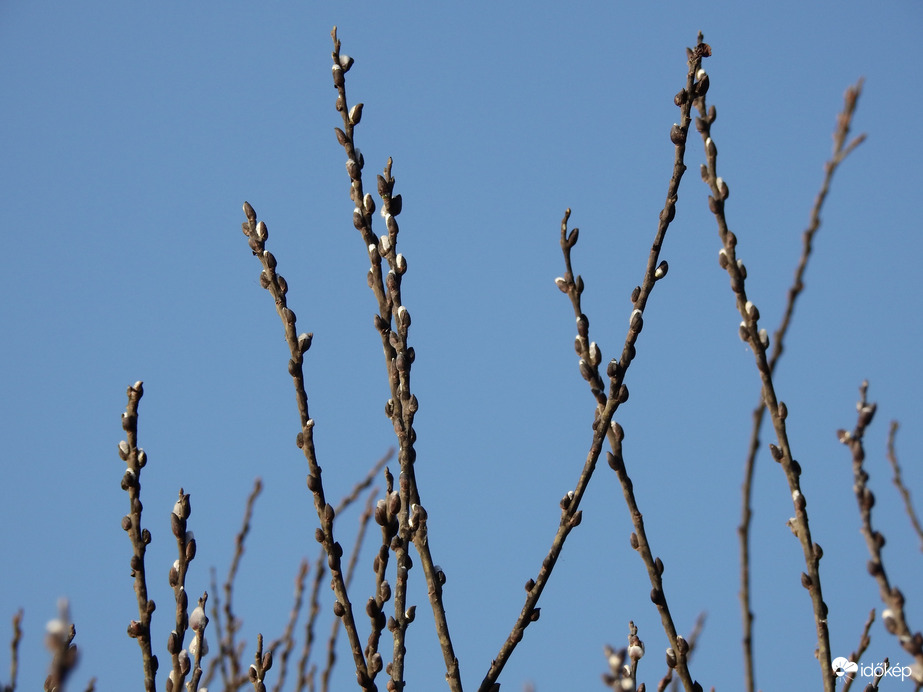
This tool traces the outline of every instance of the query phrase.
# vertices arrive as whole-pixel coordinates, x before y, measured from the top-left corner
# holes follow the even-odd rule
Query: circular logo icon
[[[842,677],[843,675],[856,673],[858,669],[857,663],[850,661],[844,657],[837,657],[832,662],[832,666],[837,677]]]

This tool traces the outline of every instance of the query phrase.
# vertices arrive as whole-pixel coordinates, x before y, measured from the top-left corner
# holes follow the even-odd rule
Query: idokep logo
[[[895,677],[899,677],[902,681],[912,676],[912,670],[910,666],[890,665],[886,665],[884,662],[875,664],[866,664],[860,665],[843,657],[837,657],[832,662],[832,666],[837,678],[847,676],[851,679],[855,677],[857,673],[863,677],[876,677],[881,678],[886,676]]]

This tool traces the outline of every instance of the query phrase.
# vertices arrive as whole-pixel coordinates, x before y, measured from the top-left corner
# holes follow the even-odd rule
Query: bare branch
[[[882,601],[886,607],[881,614],[886,630],[897,637],[903,649],[915,659],[915,678],[918,683],[923,683],[923,633],[914,633],[907,622],[904,608],[905,600],[902,590],[890,583],[883,560],[882,549],[885,544],[885,536],[873,528],[871,510],[875,503],[875,497],[868,485],[869,475],[864,468],[865,453],[863,439],[866,427],[871,423],[877,408],[876,404],[867,401],[868,382],[864,381],[860,387],[860,398],[857,404],[858,416],[855,428],[851,431],[838,430],[839,441],[849,447],[853,458],[854,488],[862,524],[861,530],[871,557],[868,566],[869,574],[877,581]]]
[[[22,631],[21,627],[24,611],[21,609],[13,615],[12,622],[13,634],[11,639],[10,648],[11,657],[10,662],[10,680],[8,684],[3,687],[4,692],[15,692],[18,673],[19,647],[22,637]]]
[[[458,662],[453,648],[442,598],[442,587],[431,555],[424,524],[411,526],[411,508],[422,506],[414,472],[416,432],[412,426],[419,402],[411,389],[411,372],[415,354],[407,339],[411,321],[410,314],[402,300],[401,281],[408,268],[406,260],[397,250],[399,226],[396,218],[402,210],[402,197],[394,192],[395,180],[392,176],[392,161],[389,157],[383,173],[377,179],[387,233],[378,239],[371,228],[375,205],[371,195],[364,193],[362,175],[365,160],[355,143],[355,128],[361,120],[363,103],[349,107],[345,87],[345,74],[353,65],[353,59],[340,52],[341,46],[335,26],[331,34],[334,44],[332,72],[337,94],[336,107],[342,118],[343,129],[336,128],[337,139],[347,154],[346,168],[350,179],[350,198],[354,204],[353,223],[361,235],[370,259],[368,283],[379,305],[374,324],[381,338],[391,393],[385,408],[399,442],[398,460],[401,470],[399,485],[401,504],[399,511],[399,540],[394,547],[398,571],[395,594],[394,657],[391,666],[391,680],[396,689],[402,689],[405,651],[404,636],[410,622],[405,609],[406,578],[412,565],[406,550],[409,543],[413,543],[418,552],[426,579],[438,637],[446,666],[446,676],[450,689],[461,692],[461,683]],[[370,658],[366,672],[373,679],[378,671]],[[382,264],[383,260],[387,262],[386,278]]]
[[[291,353],[288,369],[293,381],[300,418],[301,429],[296,438],[296,444],[301,449],[309,465],[308,486],[313,495],[315,508],[320,524],[315,536],[326,552],[332,579],[332,587],[337,599],[334,607],[344,624],[356,668],[358,682],[363,689],[377,690],[366,664],[341,568],[342,546],[334,540],[333,525],[336,512],[333,506],[326,502],[320,466],[317,460],[313,436],[314,420],[310,418],[303,371],[304,356],[310,347],[312,335],[308,333],[296,334],[296,314],[287,306],[286,295],[288,288],[286,280],[276,272],[277,260],[265,247],[269,230],[264,222],[257,222],[257,216],[252,206],[245,202],[243,208],[248,221],[243,223],[242,229],[254,254],[264,267],[260,275],[260,284],[270,292],[283,325],[285,337]]]
[[[703,139],[707,164],[701,166],[701,176],[712,192],[708,199],[709,208],[715,216],[722,245],[719,255],[719,265],[728,272],[738,311],[742,318],[739,329],[739,337],[751,347],[762,384],[762,398],[769,411],[778,443],[770,445],[772,456],[782,467],[790,489],[795,515],[789,523],[802,548],[806,569],[801,578],[802,585],[809,593],[813,608],[818,644],[818,657],[825,692],[833,692],[835,681],[832,667],[826,605],[823,600],[819,569],[822,550],[811,538],[805,497],[800,486],[801,467],[792,455],[785,422],[788,408],[777,397],[768,358],[769,339],[767,331],[758,326],[759,311],[754,303],[748,299],[745,288],[746,266],[736,255],[737,237],[728,227],[725,211],[725,203],[729,196],[728,184],[717,174],[717,146],[711,134],[711,127],[716,119],[715,107],[706,108],[706,95],[709,85],[708,75],[703,69],[698,75],[693,95],[695,106],[701,116],[696,118],[696,126]]]
[[[148,529],[141,529],[142,504],[140,500],[140,474],[147,461],[147,454],[137,446],[138,405],[143,394],[143,383],[139,381],[127,389],[128,402],[126,410],[122,415],[122,426],[127,438],[119,443],[119,456],[128,464],[120,485],[129,495],[130,513],[122,518],[121,527],[128,533],[133,550],[133,554],[130,563],[138,605],[139,619],[131,621],[128,627],[128,636],[137,640],[141,649],[145,692],[154,692],[158,661],[151,648],[151,616],[156,607],[154,601],[148,598],[144,559],[146,547],[151,542],[151,535]]]
[[[568,232],[567,225],[571,212],[567,210],[561,224],[561,244],[566,266],[566,275],[555,280],[559,289],[570,297],[577,317],[578,333],[575,348],[581,357],[578,366],[582,375],[589,383],[597,404],[593,426],[593,440],[575,489],[567,493],[561,502],[562,513],[557,532],[536,579],[526,581],[527,598],[519,616],[479,688],[480,692],[490,692],[528,625],[538,619],[539,611],[537,604],[563,548],[564,543],[571,530],[579,524],[582,518],[579,506],[597,464],[605,438],[615,441],[616,429],[612,419],[618,407],[628,399],[628,390],[623,378],[635,355],[635,344],[643,326],[642,314],[655,282],[666,274],[666,263],[659,263],[660,251],[668,228],[674,217],[679,185],[686,168],[683,162],[688,128],[691,121],[691,100],[688,95],[703,57],[711,52],[701,41],[695,50],[689,50],[687,86],[676,95],[674,102],[681,110],[681,124],[673,126],[670,136],[675,146],[673,173],[669,184],[665,205],[659,216],[658,228],[650,253],[642,285],[635,288],[632,294],[633,309],[629,321],[629,327],[620,359],[613,358],[607,367],[609,390],[608,396],[602,391],[602,381],[597,369],[602,359],[597,345],[587,340],[589,320],[580,310],[580,296],[584,287],[582,279],[574,276],[569,253],[578,240],[578,229]],[[675,631],[669,641],[676,645]]]
[[[889,431],[887,447],[887,456],[894,472],[893,482],[901,495],[904,502],[906,511],[913,527],[921,541],[921,551],[923,551],[923,528],[912,504],[910,492],[903,483],[901,471],[895,449],[895,443],[896,433],[899,426],[897,421],[892,421]]]
[[[821,225],[821,211],[826,200],[834,173],[851,151],[865,139],[864,133],[856,138],[844,148],[863,83],[861,79],[846,91],[844,108],[838,116],[834,133],[834,148],[832,157],[825,165],[825,175],[810,215],[809,223],[802,236],[802,250],[792,286],[788,290],[787,302],[782,319],[772,338],[772,350],[768,364],[770,373],[774,373],[776,365],[784,350],[784,341],[794,313],[795,304],[804,287],[804,278],[813,247],[813,240]],[[759,402],[752,415],[753,422],[748,454],[745,464],[741,521],[737,531],[740,545],[741,581],[740,600],[743,619],[743,647],[746,691],[754,692],[756,686],[753,660],[752,639],[753,615],[750,596],[750,536],[752,485],[756,459],[760,446],[760,431],[766,408],[761,396]]]
[[[850,654],[849,661],[858,663],[870,643],[869,633],[872,625],[875,619],[875,609],[872,609],[866,622],[857,648]],[[844,684],[842,692],[847,692],[856,678],[852,675],[845,675],[846,680]]]

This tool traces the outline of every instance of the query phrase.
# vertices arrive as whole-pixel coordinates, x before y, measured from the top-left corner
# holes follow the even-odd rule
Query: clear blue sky
[[[475,690],[523,604],[525,580],[536,575],[558,522],[560,497],[574,486],[589,444],[594,404],[577,370],[572,309],[552,281],[564,271],[557,235],[566,206],[582,231],[574,262],[586,281],[585,308],[606,361],[620,349],[670,175],[673,96],[684,82],[685,47],[705,32],[720,170],[731,188],[727,211],[750,275],[748,289],[771,331],[778,322],[846,86],[866,77],[855,128],[870,135],[836,177],[776,385],[790,412],[790,434],[818,543],[835,655],[849,655],[871,607],[881,608],[858,529],[849,455],[834,430],[854,426],[858,384],[867,377],[880,412],[867,438],[876,520],[887,537],[886,565],[907,595],[910,625],[923,628],[919,547],[897,502],[884,454],[888,420],[902,420],[898,441],[907,481],[923,506],[921,370],[920,93],[918,69],[923,13],[920,3],[633,3],[419,4],[5,2],[0,7],[0,188],[6,247],[2,281],[0,552],[0,639],[8,642],[11,615],[25,608],[19,688],[37,689],[46,674],[43,632],[60,596],[69,596],[83,657],[72,688],[97,675],[99,690],[140,689],[140,653],[124,632],[136,609],[128,565],[130,545],[118,522],[128,507],[117,450],[126,385],[144,379],[139,438],[151,460],[143,475],[144,518],[155,537],[147,556],[160,658],[171,622],[167,573],[175,552],[168,517],[180,486],[190,493],[199,552],[186,585],[192,594],[208,589],[209,565],[225,573],[247,494],[256,475],[265,482],[236,595],[247,640],[281,631],[301,555],[315,557],[313,504],[303,482],[307,468],[294,442],[298,424],[281,327],[240,229],[245,198],[266,222],[300,327],[316,335],[305,366],[328,495],[338,499],[395,440],[383,410],[388,388],[365,275],[368,256],[353,225],[330,72],[330,27],[339,25],[344,51],[357,58],[348,80],[350,99],[366,103],[357,138],[372,176],[391,155],[403,206],[400,243],[409,265],[402,295],[413,316],[414,384],[420,403],[417,471],[435,559],[448,573],[445,598],[465,687]],[[704,687],[741,688],[737,539],[742,465],[759,384],[751,353],[738,339],[733,295],[717,262],[719,239],[697,171],[704,154],[693,137],[676,215],[662,253],[672,269],[652,295],[628,384],[632,398],[617,414],[626,431],[625,455],[678,627],[686,632],[703,609],[709,617],[691,668]],[[614,474],[602,465],[585,499],[583,524],[572,535],[541,604],[542,612],[501,678],[505,690],[533,681],[540,692],[601,689],[604,643],[623,646],[631,618],[648,646],[640,675],[652,690],[663,673],[664,636],[642,563],[629,546],[630,521]],[[785,524],[793,509],[781,470],[760,456],[754,510],[757,682],[765,689],[818,689],[810,599],[800,584],[801,551]],[[418,617],[409,639],[408,689],[443,689],[443,669],[417,570]],[[868,659],[906,662],[906,655],[878,623]],[[351,600],[363,605],[372,575],[369,549]],[[344,543],[353,535],[352,514],[337,523]],[[354,680],[341,654],[337,688]]]

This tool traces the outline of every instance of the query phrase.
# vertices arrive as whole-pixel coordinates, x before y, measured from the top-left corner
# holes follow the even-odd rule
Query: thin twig
[[[581,523],[582,515],[579,506],[594,472],[606,437],[615,445],[618,427],[611,421],[618,407],[628,399],[628,389],[624,382],[625,374],[635,355],[635,346],[643,325],[643,312],[655,282],[667,274],[667,264],[658,259],[668,227],[674,218],[679,186],[686,167],[683,161],[690,118],[691,104],[688,94],[702,59],[706,54],[703,43],[689,51],[687,86],[676,95],[674,102],[681,110],[681,124],[674,125],[669,137],[675,146],[674,165],[664,207],[660,213],[657,233],[651,249],[642,285],[635,288],[632,294],[634,308],[629,320],[629,327],[620,359],[613,358],[608,364],[606,373],[609,378],[608,396],[598,369],[603,358],[597,344],[588,341],[589,320],[580,309],[580,296],[584,287],[582,277],[574,276],[569,253],[578,240],[578,228],[568,232],[569,208],[561,223],[561,244],[565,259],[566,273],[554,281],[559,289],[570,297],[577,319],[577,339],[574,346],[580,357],[578,365],[581,374],[588,382],[597,404],[593,426],[594,434],[586,460],[574,490],[567,493],[561,501],[561,518],[550,549],[536,578],[526,581],[526,601],[510,633],[490,667],[479,688],[480,692],[494,691],[499,675],[523,636],[525,628],[539,617],[538,602],[571,530]],[[677,636],[674,630],[669,640],[676,646]],[[686,683],[693,690],[693,683],[690,678]]]
[[[171,527],[177,542],[178,558],[169,571],[169,582],[174,592],[175,606],[175,626],[168,639],[168,652],[171,656],[172,668],[170,679],[174,690],[180,690],[185,681],[185,676],[189,673],[188,656],[184,649],[184,640],[188,622],[188,599],[185,582],[189,564],[194,559],[196,552],[196,543],[191,532],[187,532],[187,521],[191,513],[190,496],[180,488],[179,498],[175,504],[171,516]]]
[[[903,483],[901,471],[897,456],[895,449],[895,441],[896,435],[899,425],[897,421],[892,421],[890,426],[887,447],[887,456],[894,472],[894,476],[893,481],[903,499],[907,513],[912,525],[921,541],[921,551],[923,551],[923,528],[912,504],[910,492]]]
[[[358,521],[359,526],[357,535],[347,568],[346,575],[347,588],[351,585],[368,526],[372,516],[376,493],[374,489],[369,495],[365,508]],[[329,680],[335,663],[335,648],[340,628],[340,621],[335,619],[332,623],[327,650],[327,665],[322,672],[321,681],[321,688],[324,692],[329,689]],[[375,657],[381,659],[380,653],[376,652],[372,653],[367,650],[366,654],[370,661]],[[344,498],[350,502],[354,498]]]
[[[366,663],[341,568],[342,546],[334,539],[333,528],[336,509],[326,501],[322,478],[322,471],[317,459],[313,436],[314,420],[310,417],[303,368],[305,354],[310,347],[312,335],[308,333],[298,334],[296,330],[296,315],[287,305],[286,296],[288,289],[287,281],[276,272],[277,260],[265,246],[269,232],[264,222],[257,222],[257,216],[252,206],[245,202],[243,209],[248,220],[241,225],[254,255],[260,260],[263,269],[260,275],[260,284],[270,292],[283,325],[285,337],[291,354],[287,369],[292,377],[300,419],[300,431],[296,437],[296,445],[301,448],[309,467],[307,485],[313,496],[315,509],[320,525],[314,534],[326,553],[331,574],[331,586],[336,596],[335,610],[344,623],[360,687],[367,690],[377,690],[371,672]]]
[[[616,432],[614,436],[613,451],[608,454],[609,465],[615,471],[622,488],[635,531],[630,535],[630,544],[641,556],[646,567],[651,585],[650,599],[657,607],[665,631],[671,644],[667,657],[668,665],[675,669],[687,692],[701,692],[702,688],[699,683],[693,681],[688,666],[690,647],[685,638],[678,634],[667,601],[662,578],[664,567],[662,560],[653,556],[644,527],[643,516],[638,507],[633,490],[633,484],[626,471],[622,450],[622,444],[624,433],[620,425],[615,423]]]
[[[233,590],[237,574],[245,549],[245,542],[250,530],[255,503],[262,490],[262,482],[260,478],[256,478],[252,489],[247,499],[241,527],[235,538],[235,548],[225,581],[223,585],[224,597],[223,611],[226,629],[220,641],[222,678],[226,687],[238,688],[242,677],[240,658],[237,653],[239,646],[236,640],[236,635],[242,625],[233,610]]]
[[[10,664],[10,680],[8,684],[4,686],[4,692],[15,692],[18,673],[18,659],[19,645],[22,639],[22,634],[21,623],[25,612],[21,609],[13,615],[12,622],[12,626],[13,632],[10,645],[10,651],[11,655]]]
[[[768,364],[770,373],[774,373],[776,365],[784,350],[784,339],[790,325],[797,299],[804,287],[804,277],[813,246],[814,237],[821,226],[821,213],[834,173],[851,151],[864,141],[865,134],[860,135],[845,145],[864,80],[860,80],[846,91],[844,108],[838,116],[834,133],[834,149],[831,159],[824,165],[825,175],[811,212],[808,226],[802,234],[802,251],[792,284],[788,291],[787,300],[782,319],[772,338],[772,350]],[[743,648],[746,691],[751,692],[755,691],[755,679],[752,642],[752,628],[754,616],[751,608],[750,587],[750,527],[752,516],[752,485],[755,468],[756,457],[760,447],[760,431],[766,408],[761,397],[752,415],[753,421],[742,489],[743,499],[741,517],[738,533],[740,546],[741,580],[740,600],[743,619]]]
[[[374,600],[368,604],[371,626],[371,631],[368,639],[367,652],[378,652],[380,639],[387,624],[387,619],[384,613],[385,604],[392,598],[392,590],[387,578],[387,571],[392,542],[396,537],[400,527],[398,513],[400,502],[400,494],[394,490],[394,479],[389,469],[385,467],[385,497],[377,501],[374,513],[375,522],[381,527],[381,542],[373,562],[373,570],[376,576],[376,586]],[[408,622],[413,620],[416,606],[412,606],[404,612]]]
[[[823,600],[819,569],[822,549],[812,541],[806,508],[806,500],[800,486],[801,467],[793,457],[788,438],[786,425],[787,407],[778,400],[768,359],[769,336],[766,330],[758,327],[759,310],[747,296],[745,286],[746,268],[736,255],[737,237],[729,230],[725,213],[725,203],[729,195],[727,183],[717,174],[717,148],[710,129],[716,118],[715,107],[706,108],[706,95],[709,85],[708,76],[703,69],[697,76],[693,102],[700,115],[696,120],[696,126],[703,139],[707,164],[702,165],[700,174],[712,192],[708,199],[709,208],[715,217],[722,245],[719,255],[719,264],[728,272],[737,307],[742,319],[739,329],[739,336],[752,350],[762,385],[762,397],[771,417],[777,440],[770,448],[773,458],[780,463],[787,479],[796,515],[790,521],[790,525],[802,548],[806,569],[801,576],[801,582],[811,597],[818,643],[817,655],[825,692],[833,692],[835,681],[832,667],[826,604]]]
[[[221,667],[225,690],[230,689],[227,671],[227,663],[226,658],[231,656],[232,652],[225,650],[223,643],[224,639],[222,634],[220,601],[215,569],[213,565],[210,569],[210,591],[213,595],[212,618],[215,637],[219,644],[219,652],[210,662],[208,668],[201,681],[202,686],[208,688],[217,670]]]
[[[142,504],[140,500],[140,474],[147,461],[147,454],[137,446],[138,404],[143,395],[143,383],[138,381],[127,389],[128,403],[122,417],[122,426],[127,438],[119,443],[119,455],[128,466],[122,477],[121,486],[129,495],[130,513],[122,518],[121,527],[128,533],[133,550],[130,565],[138,605],[139,619],[130,621],[127,635],[137,640],[141,649],[145,692],[154,692],[156,686],[155,679],[158,664],[157,657],[152,653],[151,640],[151,617],[155,607],[155,601],[148,599],[144,559],[147,545],[151,542],[151,535],[148,529],[141,529]]]
[[[288,661],[294,647],[294,628],[301,610],[305,584],[308,572],[308,561],[304,558],[300,564],[299,571],[295,579],[295,585],[294,602],[283,634],[269,646],[269,651],[274,651],[277,647],[282,646],[281,660],[277,675],[277,681],[273,688],[275,692],[281,692],[287,676]]]
[[[840,442],[849,447],[853,458],[854,488],[862,524],[861,530],[871,557],[868,566],[869,573],[877,581],[882,601],[886,607],[881,614],[886,630],[897,637],[903,649],[915,659],[915,667],[921,678],[916,681],[923,684],[923,633],[914,633],[907,622],[904,608],[905,600],[902,590],[890,583],[883,561],[882,550],[885,544],[885,536],[873,528],[871,510],[875,502],[875,497],[868,484],[869,475],[863,467],[865,456],[863,440],[865,430],[872,420],[878,405],[867,401],[868,382],[864,381],[860,387],[860,398],[857,404],[858,416],[855,428],[851,431],[839,430],[837,434]]]
[[[849,661],[859,663],[862,656],[870,644],[870,639],[869,634],[871,627],[875,620],[876,611],[873,607],[870,612],[866,622],[857,648],[850,654]],[[848,692],[852,684],[855,679],[855,675],[845,675],[846,680],[843,687],[842,692]]]
[[[314,679],[314,665],[309,665],[315,637],[315,628],[320,611],[320,590],[323,578],[326,573],[325,566],[325,553],[320,550],[315,566],[311,592],[309,613],[305,627],[305,641],[298,664],[298,676],[296,684],[296,692],[308,689],[312,692],[315,688]]]
[[[263,652],[263,638],[262,634],[258,634],[257,647],[255,655],[255,662],[251,664],[248,670],[248,678],[255,692],[266,692],[265,681],[265,674],[269,671],[273,664],[273,656],[271,648]]]
[[[59,616],[48,624],[45,643],[52,655],[52,659],[44,685],[45,692],[60,692],[64,690],[66,681],[77,665],[78,655],[78,647],[72,643],[76,635],[75,625],[70,621],[69,606],[66,599],[62,599],[59,603]]]
[[[190,667],[189,658],[192,657],[191,676],[186,685],[187,692],[198,692],[203,671],[201,667],[201,661],[208,652],[208,647],[205,637],[205,630],[209,621],[205,613],[205,607],[209,594],[205,592],[198,600],[197,605],[188,619],[189,628],[193,630],[193,638],[190,644],[188,654],[183,657],[183,674],[188,673]],[[174,683],[173,689],[179,691],[180,683]]]
[[[399,442],[398,460],[401,470],[400,480],[399,539],[395,546],[398,574],[395,597],[394,657],[391,666],[391,682],[398,690],[404,687],[405,632],[409,622],[405,608],[406,579],[412,564],[406,549],[412,541],[419,556],[428,587],[428,593],[446,669],[446,680],[453,692],[461,692],[461,682],[458,661],[454,653],[442,598],[443,573],[434,564],[428,542],[424,510],[421,502],[414,471],[416,430],[412,426],[419,402],[411,389],[411,371],[415,353],[408,341],[408,332],[411,322],[410,314],[402,301],[401,282],[407,268],[407,261],[397,250],[399,227],[396,216],[402,211],[402,196],[394,194],[395,181],[391,173],[393,161],[389,158],[382,175],[378,176],[378,187],[387,233],[379,239],[371,228],[376,205],[371,195],[364,193],[362,175],[365,159],[355,145],[354,131],[361,119],[363,104],[359,103],[350,108],[346,97],[345,76],[354,60],[340,51],[341,46],[335,26],[331,34],[334,43],[333,60],[333,81],[338,93],[336,107],[342,118],[343,129],[336,128],[337,139],[347,154],[347,170],[350,180],[350,198],[354,205],[353,223],[361,235],[370,260],[368,284],[377,299],[378,309],[374,322],[381,339],[391,393],[385,408]],[[367,673],[373,680],[381,660],[379,656],[368,659]],[[383,268],[383,260],[387,263],[386,277]]]

